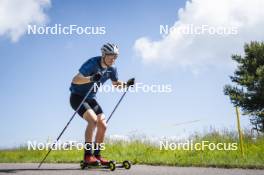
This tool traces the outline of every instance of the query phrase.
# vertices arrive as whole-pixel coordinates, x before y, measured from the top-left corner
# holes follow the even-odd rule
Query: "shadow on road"
[[[0,173],[15,173],[21,171],[87,171],[91,170],[96,171],[110,171],[106,169],[94,168],[93,168],[82,170],[79,168],[51,168],[43,169],[33,168],[35,169],[31,168],[26,168],[22,169],[0,169]]]

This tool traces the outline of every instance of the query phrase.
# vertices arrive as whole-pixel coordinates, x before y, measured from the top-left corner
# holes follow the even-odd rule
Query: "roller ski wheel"
[[[80,167],[81,169],[85,169],[86,165],[87,166],[85,162],[83,161],[80,162]]]
[[[109,161],[108,166],[111,171],[114,171],[116,169],[116,165],[115,161]]]
[[[100,162],[95,163],[91,164],[89,164],[85,162],[82,160],[80,163],[80,168],[83,169],[84,169],[88,167],[96,167],[101,166]]]
[[[123,161],[122,164],[123,168],[127,169],[127,170],[131,168],[131,162],[127,160]]]

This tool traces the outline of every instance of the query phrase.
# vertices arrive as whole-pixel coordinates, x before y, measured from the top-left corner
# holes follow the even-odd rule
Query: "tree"
[[[264,42],[252,42],[248,44],[245,44],[244,48],[245,56],[237,55],[232,55],[232,59],[238,63],[238,64],[233,76],[229,76],[234,85],[225,85],[224,90],[224,94],[229,96],[232,103],[236,106],[241,107],[242,111],[252,117],[250,120],[256,130],[259,131],[264,132]]]

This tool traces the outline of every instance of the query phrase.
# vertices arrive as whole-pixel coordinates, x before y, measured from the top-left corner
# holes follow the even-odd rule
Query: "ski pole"
[[[107,120],[106,123],[108,123],[115,111],[124,97],[127,92],[129,88],[130,87],[126,87],[126,89],[124,93],[123,94],[114,108]]]

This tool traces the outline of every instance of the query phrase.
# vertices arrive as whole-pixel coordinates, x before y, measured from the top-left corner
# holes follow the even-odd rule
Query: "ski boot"
[[[83,169],[89,166],[99,166],[101,165],[99,160],[98,160],[92,155],[85,155],[84,158],[84,160],[80,162],[81,169]]]
[[[102,165],[109,165],[109,162],[111,161],[107,160],[100,155],[96,155],[95,157],[101,164]]]

